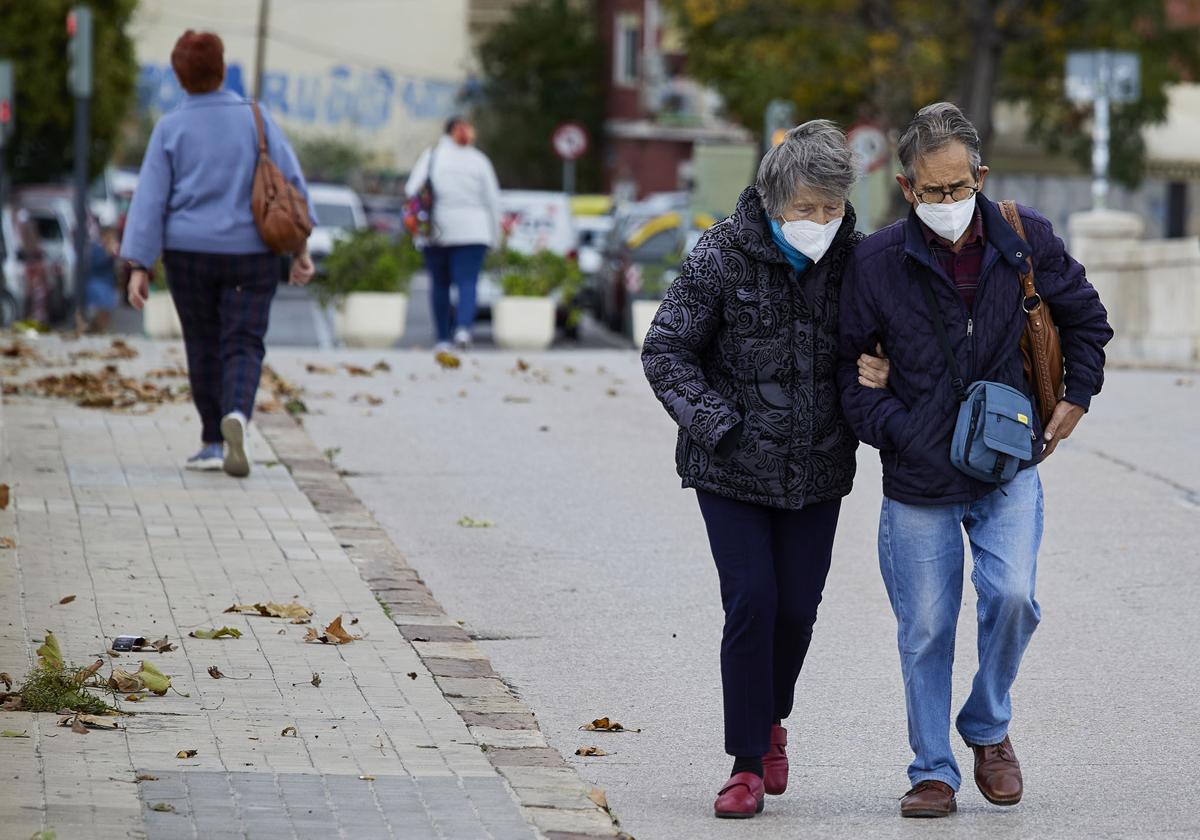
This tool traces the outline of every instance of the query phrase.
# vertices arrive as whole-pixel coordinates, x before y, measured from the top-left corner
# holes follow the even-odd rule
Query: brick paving
[[[610,815],[587,800],[588,788],[545,742],[531,712],[510,693],[473,641],[441,609],[422,582],[298,426],[287,417],[262,418],[269,443],[252,427],[253,475],[242,481],[180,469],[199,436],[190,405],[162,406],[144,415],[82,409],[64,401],[5,396],[0,411],[0,480],[12,487],[12,502],[0,515],[0,535],[14,538],[17,548],[0,552],[0,668],[19,680],[32,665],[44,630],[54,630],[68,661],[89,664],[121,633],[170,638],[177,651],[104,657],[106,663],[133,671],[144,657],[173,678],[174,692],[121,706],[134,712],[117,732],[71,733],[51,714],[0,712],[0,729],[28,733],[28,738],[0,738],[0,836],[22,838],[47,829],[64,838],[191,837],[520,838],[618,835]],[[348,630],[365,638],[342,647],[303,643],[306,626],[222,612],[229,604],[294,600],[315,609],[314,627],[342,614]],[[150,368],[167,360],[165,347],[140,342],[141,357],[121,368]],[[242,638],[209,640],[188,637],[189,630],[226,625],[242,630]],[[209,666],[217,666],[227,679],[212,679]],[[177,759],[179,750],[197,750],[195,757]]]

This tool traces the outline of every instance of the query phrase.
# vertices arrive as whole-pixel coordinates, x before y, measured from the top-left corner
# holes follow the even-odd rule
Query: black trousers
[[[703,491],[696,491],[718,571],[725,616],[721,653],[726,752],[735,756],[762,756],[768,751],[771,725],[791,715],[795,688],[810,642],[830,563],[841,501],[837,500],[811,505],[794,512],[736,500]]]
[[[225,414],[236,410],[251,418],[265,353],[264,338],[268,325],[271,302],[277,288],[282,269],[281,257],[271,254],[214,254],[165,250],[163,257],[167,281],[183,329],[192,397],[202,421],[202,442],[209,443],[221,442],[220,421]]]

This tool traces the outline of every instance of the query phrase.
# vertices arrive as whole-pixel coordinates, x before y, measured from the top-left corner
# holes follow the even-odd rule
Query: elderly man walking
[[[976,130],[955,105],[939,102],[921,109],[900,138],[898,183],[911,210],[906,218],[872,235],[859,246],[847,271],[841,301],[839,379],[845,416],[860,439],[881,450],[884,496],[877,539],[881,571],[896,620],[913,760],[908,769],[911,788],[900,803],[902,817],[942,817],[954,812],[961,778],[950,743],[951,676],[964,566],[962,531],[967,533],[974,561],[971,579],[977,592],[978,666],[970,694],[955,719],[958,732],[974,753],[974,777],[981,794],[995,805],[1015,805],[1023,795],[1023,778],[1009,733],[1012,712],[1010,693],[1023,655],[1041,616],[1035,595],[1036,561],[1043,530],[1043,493],[1037,466],[1071,433],[1103,384],[1104,347],[1113,334],[1098,295],[1045,217],[1018,205],[1025,236],[1020,236],[982,191],[987,175]],[[1035,409],[1014,413],[1012,421],[1028,427],[1020,444],[1031,453],[1009,481],[980,481],[952,463],[951,448],[965,384],[992,384],[1022,400],[1031,394],[1019,345],[1026,321],[1019,273],[1028,265],[1058,327],[1066,363],[1065,394],[1043,430]],[[861,383],[857,357],[879,343],[892,361],[888,389],[870,388]],[[985,413],[983,424],[1001,421]]]

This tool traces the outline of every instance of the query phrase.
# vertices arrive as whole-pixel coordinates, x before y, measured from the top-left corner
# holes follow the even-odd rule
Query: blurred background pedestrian
[[[171,56],[172,69],[187,94],[181,105],[154,125],[122,240],[121,256],[130,261],[129,301],[140,310],[148,299],[150,272],[161,252],[169,288],[182,324],[193,400],[202,420],[202,448],[186,462],[189,469],[223,469],[232,476],[245,476],[251,471],[245,436],[259,382],[271,301],[284,271],[283,258],[271,252],[259,234],[251,210],[251,189],[257,161],[257,132],[253,112],[244,98],[221,88],[225,77],[224,48],[218,35],[187,30],[177,41]],[[269,154],[286,178],[307,196],[306,183],[288,139],[263,110]],[[306,249],[293,260],[288,281],[303,285],[311,279],[314,267]]]
[[[80,321],[81,328],[89,332],[102,333],[107,331],[117,302],[116,283],[116,259],[119,253],[119,242],[115,228],[111,226],[100,226],[94,218],[89,220],[89,248],[88,277],[85,292],[86,311]]]
[[[463,350],[470,348],[476,315],[477,283],[487,250],[498,245],[501,219],[499,183],[491,161],[475,145],[475,128],[465,117],[455,116],[447,120],[445,133],[432,148],[423,152],[414,166],[406,185],[407,194],[414,195],[428,182],[433,186],[432,231],[422,250],[430,279],[431,307],[435,323],[438,351],[448,350],[452,344]],[[456,306],[451,310],[451,286],[457,293]]]

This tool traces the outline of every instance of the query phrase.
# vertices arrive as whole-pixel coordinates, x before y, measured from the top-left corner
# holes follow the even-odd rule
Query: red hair
[[[215,33],[207,32],[198,33],[189,29],[177,40],[171,55],[171,65],[180,84],[188,93],[194,94],[211,92],[217,90],[223,82],[225,71],[223,52],[223,42]]]

